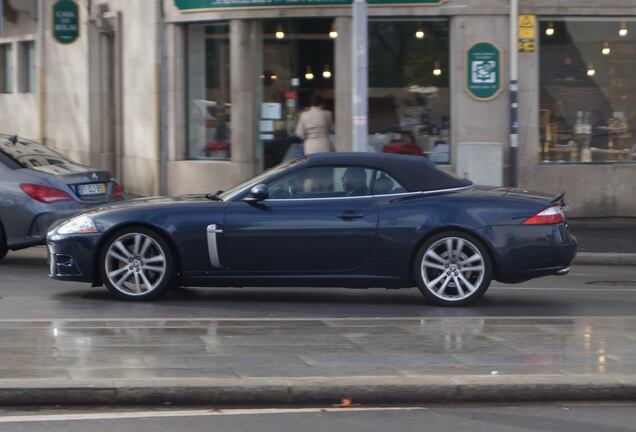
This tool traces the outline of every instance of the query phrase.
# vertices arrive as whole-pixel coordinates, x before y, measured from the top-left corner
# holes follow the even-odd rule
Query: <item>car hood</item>
[[[95,217],[109,213],[131,210],[135,211],[144,209],[153,210],[169,207],[174,208],[178,206],[186,206],[198,203],[219,204],[225,204],[221,201],[214,201],[207,199],[204,194],[189,194],[191,195],[171,196],[157,196],[138,198],[112,203],[92,209],[82,214]]]

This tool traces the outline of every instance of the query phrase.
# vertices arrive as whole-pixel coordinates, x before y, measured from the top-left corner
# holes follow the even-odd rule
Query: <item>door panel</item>
[[[224,223],[223,248],[231,271],[285,272],[330,272],[351,270],[362,265],[370,255],[376,236],[378,221],[378,213],[373,196],[364,197],[323,199],[296,199],[266,200],[258,204],[235,202],[229,206]]]

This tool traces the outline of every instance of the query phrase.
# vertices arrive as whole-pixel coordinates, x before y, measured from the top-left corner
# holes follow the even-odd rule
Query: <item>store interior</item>
[[[422,155],[442,164],[450,162],[449,24],[447,19],[431,19],[393,18],[370,18],[369,25],[368,151]],[[317,95],[325,101],[324,106],[336,119],[335,85],[339,72],[335,63],[335,47],[339,41],[334,18],[271,19],[260,20],[262,47],[257,78],[260,82],[260,91],[254,92],[255,104],[259,106],[257,155],[262,150],[262,170],[303,153],[302,141],[294,134],[299,116],[308,107],[310,96]],[[190,100],[188,140],[189,158],[231,160],[230,97],[229,24],[225,21],[188,26],[188,96]],[[332,145],[336,148],[335,136],[331,136]]]
[[[616,19],[561,19],[542,19],[540,30],[540,104],[541,157],[543,162],[576,163],[599,163],[636,161],[636,79],[633,72],[636,62],[636,22]]]

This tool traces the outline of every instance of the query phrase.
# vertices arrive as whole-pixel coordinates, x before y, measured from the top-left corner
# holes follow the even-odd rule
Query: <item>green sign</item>
[[[75,1],[71,0],[58,0],[53,6],[52,19],[53,17],[53,35],[56,40],[61,43],[68,44],[73,42],[79,37],[79,14],[78,7]]]
[[[492,44],[487,42],[481,42],[473,45],[467,52],[467,84],[466,89],[473,98],[480,100],[489,100],[494,98],[500,93],[502,80],[501,73],[501,57],[500,50]]]
[[[327,6],[336,5],[350,5],[353,0],[175,0],[175,5],[182,10],[218,8],[226,8],[275,7],[319,6],[325,5]],[[447,0],[367,0],[370,5],[397,4],[440,4]]]

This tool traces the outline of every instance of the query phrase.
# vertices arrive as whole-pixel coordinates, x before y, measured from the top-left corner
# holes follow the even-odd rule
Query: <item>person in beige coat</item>
[[[295,133],[298,137],[304,140],[304,154],[334,151],[328,136],[333,133],[334,126],[331,112],[324,109],[324,101],[319,96],[315,95],[311,99],[311,105],[309,109],[301,114],[299,118]]]

